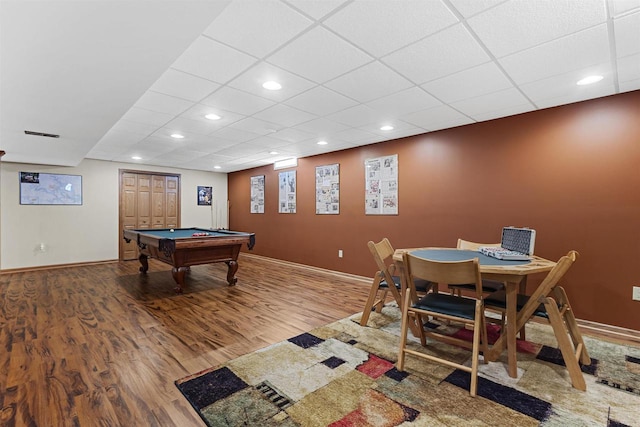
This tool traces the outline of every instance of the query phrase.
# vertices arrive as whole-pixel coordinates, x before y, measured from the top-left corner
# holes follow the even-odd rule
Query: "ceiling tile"
[[[451,104],[451,106],[466,115],[478,120],[484,120],[477,118],[487,113],[492,113],[498,111],[507,111],[511,109],[518,109],[522,106],[526,106],[530,110],[535,108],[516,88],[512,88],[484,95],[474,98],[456,102]]]
[[[248,157],[253,155],[257,152],[265,151],[263,148],[249,143],[240,143],[226,148],[218,154],[236,158]]]
[[[625,16],[614,20],[615,41],[616,47],[616,53],[618,57],[622,57],[638,53],[640,52],[640,11]]]
[[[610,2],[613,6],[613,16],[617,17],[619,15],[637,8],[640,9],[640,0],[610,0]]]
[[[163,136],[151,136],[139,142],[136,146],[131,147],[135,149],[145,150],[145,152],[162,153],[171,151],[176,149],[177,146],[180,146],[179,143],[174,140],[172,140]]]
[[[628,80],[620,83],[619,85],[620,89],[620,93],[637,90],[640,90],[640,78],[633,80]]]
[[[390,118],[398,117],[407,114],[418,111],[441,104],[442,103],[430,95],[419,87],[412,87],[412,88],[381,98],[366,104],[375,110],[386,114]]]
[[[427,109],[404,116],[400,117],[404,121],[406,121],[426,130],[431,131],[473,123],[474,120],[447,105],[442,105]]]
[[[114,129],[112,128],[102,137],[99,143],[104,146],[108,144],[116,146],[128,146],[139,142],[143,140],[146,136],[139,133],[131,132],[120,129]]]
[[[243,130],[230,127],[225,127],[211,134],[210,136],[216,138],[220,138],[230,140],[236,142],[244,142],[249,141],[256,138],[261,135],[255,133]]]
[[[270,134],[276,132],[282,128],[283,126],[257,119],[253,117],[249,117],[234,123],[229,127],[261,135],[265,135]]]
[[[205,121],[209,123],[217,129],[228,125],[246,117],[245,115],[234,113],[228,111],[202,104],[197,104],[192,107],[179,116],[182,118]],[[221,118],[217,120],[208,120],[205,116],[209,114],[215,114]]]
[[[354,99],[360,102],[367,102],[413,86],[411,82],[379,62],[375,61],[348,73],[331,81],[326,83],[325,86]]]
[[[239,114],[250,116],[275,104],[275,102],[228,87],[224,87],[200,102],[203,104]]]
[[[598,84],[580,87],[581,90],[574,90],[558,91],[554,96],[550,96],[536,101],[537,108],[549,108],[555,106],[573,103],[604,96],[610,93],[614,88],[613,81],[599,82]],[[498,111],[498,113],[502,113],[502,111]]]
[[[546,108],[550,106],[554,99],[559,99],[574,100],[569,102],[575,102],[582,100],[591,98],[590,93],[597,93],[604,87],[610,89],[614,84],[614,76],[610,64],[607,62],[586,68],[552,76],[529,83],[521,85],[520,88],[539,108]],[[576,84],[578,80],[591,75],[601,75],[604,77],[602,81],[591,85],[580,86]]]
[[[356,0],[326,20],[325,25],[351,41],[373,56],[380,57],[423,38],[459,21],[440,0],[419,0],[391,1],[385,0]],[[395,25],[389,23],[402,23]]]
[[[502,57],[605,22],[607,17],[605,3],[601,0],[559,1],[555,0],[537,0],[535,1],[509,1],[471,18],[467,22],[489,50],[498,58]]]
[[[135,122],[142,123],[150,125],[154,125],[156,128],[161,126],[172,120],[175,115],[153,111],[148,109],[140,108],[134,106],[127,111],[122,117],[121,120],[125,120]]]
[[[323,83],[373,60],[373,58],[322,27],[317,27],[299,37],[267,59],[268,62],[297,74],[302,77],[318,83]]]
[[[506,0],[449,0],[455,8],[460,14],[466,18],[468,18],[472,16],[504,2]]]
[[[317,85],[314,83],[266,62],[260,62],[246,71],[235,79],[229,82],[228,86],[278,102],[288,99],[305,91]],[[267,81],[276,81],[283,86],[280,90],[268,90],[262,87],[262,84]]]
[[[492,61],[424,84],[421,87],[443,102],[448,103],[489,93],[508,88],[513,86],[509,80],[501,70]]]
[[[281,139],[273,138],[270,136],[262,136],[264,137],[257,138],[251,141],[251,144],[260,147],[267,149],[275,149],[289,144],[290,143]]]
[[[193,102],[151,91],[147,91],[135,104],[136,107],[149,110],[172,115],[178,115],[193,106]]]
[[[341,5],[350,2],[347,0],[288,0],[289,5],[290,4],[304,13],[317,20],[321,19]]]
[[[196,120],[191,119],[182,117],[178,117],[166,124],[164,127],[175,129],[182,132],[194,133],[195,134],[206,135],[220,128],[215,121],[211,121],[203,118]]]
[[[488,55],[462,24],[458,24],[382,58],[383,62],[389,65],[394,69],[417,84],[421,84],[486,62],[490,59]]]
[[[256,118],[277,124],[281,126],[290,127],[317,118],[317,116],[288,106],[283,104],[277,104],[254,115]]]
[[[363,142],[372,141],[377,136],[370,132],[360,129],[353,128],[342,131],[336,133],[332,135],[336,137],[340,140],[352,143],[359,142]]]
[[[233,78],[248,68],[256,62],[256,58],[239,51],[203,36],[201,36],[173,63],[172,68],[182,71],[219,83],[225,83]]]
[[[272,138],[277,138],[290,143],[294,143],[308,139],[313,135],[310,133],[291,128],[288,128],[269,135]]]
[[[259,1],[239,1],[231,2],[203,33],[216,40],[257,57],[261,58],[270,53],[311,25],[313,22],[296,11],[279,1],[271,0],[263,0]],[[238,31],[242,28],[252,31]]]
[[[339,111],[357,104],[356,102],[342,95],[321,86],[317,86],[312,89],[286,101],[286,104],[307,112],[320,116],[322,116]]]
[[[113,131],[120,131],[129,133],[133,133],[144,137],[151,134],[161,126],[125,120],[119,120],[110,130],[107,135]]]
[[[417,134],[424,133],[424,129],[419,128],[409,123],[397,119],[395,120],[391,120],[386,123],[393,126],[393,129],[389,130],[382,130],[377,126],[367,126],[360,129],[371,133],[375,135],[382,136],[386,139],[393,139],[409,135],[413,135]]]
[[[348,128],[347,126],[328,120],[324,118],[314,120],[292,127],[294,129],[309,133],[313,136],[319,136],[321,137],[344,130]]]
[[[215,90],[220,87],[220,85],[205,79],[198,77],[173,69],[168,69],[153,85],[149,90],[196,102],[210,94]]]
[[[628,82],[640,78],[640,53],[635,55],[627,56],[627,57],[618,59],[617,62],[618,79],[620,83]]]
[[[499,60],[508,75],[518,84],[522,84],[559,74],[581,69],[610,60],[609,44],[606,25],[601,25],[578,33],[559,39],[541,45],[503,58]]]
[[[355,106],[327,116],[327,119],[349,126],[359,127],[371,124],[381,123],[385,119],[390,118],[387,112],[378,111],[368,106],[361,104]]]
[[[209,136],[205,139],[201,139],[193,141],[188,141],[183,145],[187,149],[211,153],[212,152],[216,152],[222,149],[238,144],[238,142],[225,139],[219,137]]]

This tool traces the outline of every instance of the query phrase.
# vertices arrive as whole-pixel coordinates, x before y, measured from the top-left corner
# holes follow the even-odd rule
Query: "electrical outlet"
[[[632,298],[633,300],[640,301],[640,286],[635,286],[633,287]]]
[[[341,258],[343,257],[343,252],[340,248],[340,250],[338,250],[338,257]]]

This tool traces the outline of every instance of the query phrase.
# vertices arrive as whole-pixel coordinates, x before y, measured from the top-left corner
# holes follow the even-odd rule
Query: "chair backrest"
[[[394,268],[395,267],[392,261],[392,257],[394,253],[394,249],[388,239],[389,238],[383,238],[380,242],[376,243],[372,241],[367,242],[369,249],[379,270],[379,274],[384,277],[388,284],[392,284],[393,282],[392,276]]]
[[[476,298],[482,298],[482,283],[478,258],[460,261],[438,261],[426,259],[414,256],[409,253],[403,253],[403,260],[406,273],[410,279],[408,284],[414,303],[417,299],[417,295],[413,283],[415,279],[421,279],[436,283],[447,284],[475,284],[476,288]]]
[[[544,298],[550,295],[569,269],[577,259],[579,255],[577,251],[572,250],[568,252],[568,254],[560,258],[556,265],[548,274],[543,281],[537,288],[530,297],[526,305],[520,310],[519,321],[517,327],[517,331],[528,321],[537,309],[540,303],[542,303]]]
[[[501,247],[501,243],[490,243],[492,244],[478,243],[474,242],[465,240],[459,238],[457,242],[457,249],[470,250],[477,250],[481,247]]]

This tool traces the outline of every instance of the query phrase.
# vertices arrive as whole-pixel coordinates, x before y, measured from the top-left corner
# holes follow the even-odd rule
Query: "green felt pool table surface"
[[[228,230],[215,230],[203,228],[191,227],[193,228],[160,229],[155,229],[135,230],[139,233],[164,239],[175,239],[201,237],[226,237],[251,234],[252,233],[247,233]],[[207,236],[193,236],[194,233],[207,233]]]
[[[228,230],[210,229],[193,227],[189,228],[163,229],[124,229],[123,238],[128,242],[133,241],[138,245],[139,260],[141,264],[140,271],[145,274],[148,270],[148,258],[152,257],[171,265],[173,278],[177,284],[176,292],[182,292],[185,282],[185,277],[191,266],[219,262],[224,262],[228,265],[227,281],[229,285],[234,285],[237,281],[235,274],[238,269],[237,259],[242,246],[245,242],[249,250],[253,248],[255,241],[255,234]]]

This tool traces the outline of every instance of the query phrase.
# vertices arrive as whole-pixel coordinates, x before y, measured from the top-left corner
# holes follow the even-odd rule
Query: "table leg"
[[[408,290],[408,286],[407,277],[404,266],[404,263],[399,261],[395,261],[396,269],[396,273],[400,276],[401,280],[401,286],[400,311],[402,312],[405,300]],[[414,337],[420,337],[420,332],[418,328],[423,326],[418,324],[416,317],[413,316],[408,318],[408,327],[411,331]]]
[[[234,277],[238,269],[238,264],[236,261],[232,260],[230,261],[226,261],[226,263],[228,267],[227,279],[229,286],[232,286],[236,284],[237,280],[238,279]]]
[[[172,270],[172,275],[174,279],[177,284],[176,288],[174,289],[176,293],[182,293],[183,291],[183,286],[185,282],[185,277],[186,273],[189,269],[189,267],[173,267]]]
[[[516,336],[518,332],[517,323],[518,318],[517,311],[517,297],[519,286],[519,282],[506,282],[506,295],[505,330],[501,331],[501,335],[491,347],[487,355],[487,361],[496,361],[506,346],[507,350],[508,366],[507,370],[510,377],[517,378],[517,351]]]
[[[517,377],[517,358],[516,349],[517,319],[517,295],[518,287],[513,284],[507,286],[506,295],[506,327],[507,343],[508,365],[508,373],[510,377],[515,378]]]
[[[141,266],[139,270],[140,272],[145,273],[148,271],[148,259],[147,255],[141,254],[140,254],[138,258],[140,263],[141,263]]]

